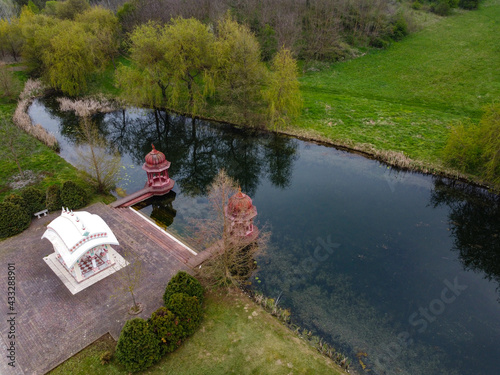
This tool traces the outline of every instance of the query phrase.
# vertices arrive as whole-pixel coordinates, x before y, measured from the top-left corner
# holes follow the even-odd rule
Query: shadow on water
[[[450,207],[449,220],[453,237],[453,250],[458,253],[458,258],[462,263],[465,270],[470,270],[483,275],[486,279],[497,283],[497,292],[500,292],[500,196],[490,194],[483,189],[459,182],[451,180],[436,178],[430,201],[434,207],[445,205]],[[500,303],[500,294],[498,299]]]

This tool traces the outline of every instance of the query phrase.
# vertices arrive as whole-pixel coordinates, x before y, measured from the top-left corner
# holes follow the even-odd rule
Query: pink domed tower
[[[147,154],[145,158],[145,162],[141,168],[147,172],[147,182],[145,187],[149,187],[151,192],[155,195],[159,195],[168,193],[173,188],[175,181],[170,179],[168,173],[168,169],[171,163],[168,161],[163,153],[155,149],[154,145],[152,145],[152,151]]]
[[[241,192],[241,188],[239,188],[239,192],[229,198],[228,204],[225,208],[225,215],[229,223],[228,230],[230,235],[242,238],[246,237],[247,238],[252,239],[256,237],[258,233],[258,229],[253,223],[254,218],[257,216],[257,210],[249,196]]]

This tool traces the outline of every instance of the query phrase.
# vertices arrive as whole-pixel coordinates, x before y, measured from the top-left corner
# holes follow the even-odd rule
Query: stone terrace
[[[132,317],[127,313],[132,304],[131,296],[122,293],[120,299],[112,298],[117,293],[116,287],[121,281],[118,272],[100,281],[75,295],[71,294],[61,281],[42,259],[54,251],[49,241],[40,239],[48,223],[61,214],[56,212],[40,219],[34,219],[29,229],[19,235],[0,242],[0,282],[2,286],[0,309],[0,344],[2,348],[0,358],[0,374],[44,374],[108,332],[117,340],[124,322]],[[133,252],[141,259],[143,266],[141,283],[136,290],[136,299],[146,307],[139,317],[146,318],[163,303],[162,298],[165,286],[172,276],[179,270],[188,270],[186,263],[193,255],[187,250],[139,217],[128,209],[113,209],[101,203],[87,207],[83,210],[102,216],[115,234],[121,245],[113,247],[122,255],[124,250]],[[6,355],[8,307],[7,302],[7,263],[15,263],[16,281],[16,368],[8,367]]]

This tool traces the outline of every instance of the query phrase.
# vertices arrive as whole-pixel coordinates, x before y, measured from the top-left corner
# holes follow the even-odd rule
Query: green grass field
[[[481,116],[482,106],[500,98],[500,0],[486,0],[478,11],[462,12],[435,22],[400,42],[392,44],[387,50],[374,51],[356,59],[325,66],[319,71],[307,71],[300,79],[304,102],[303,114],[296,125],[300,130],[316,134],[336,142],[369,143],[382,150],[403,151],[412,158],[440,165],[440,154],[445,144],[450,124],[470,118],[475,121]]]
[[[225,295],[209,293],[206,299],[206,307],[203,321],[197,332],[185,342],[179,349],[163,358],[160,362],[142,373],[149,374],[175,375],[264,374],[276,375],[281,374],[321,374],[338,375],[344,373],[328,359],[320,355],[309,345],[297,337],[292,332],[238,291]],[[113,359],[109,365],[100,365],[100,354],[106,350],[113,351],[115,344],[111,339],[97,341],[49,373],[51,375],[124,374],[128,373]]]

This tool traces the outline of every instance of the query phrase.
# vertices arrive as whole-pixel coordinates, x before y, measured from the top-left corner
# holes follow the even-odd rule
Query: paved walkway
[[[111,298],[116,293],[116,286],[120,281],[119,275],[113,274],[73,296],[42,258],[54,252],[49,240],[40,240],[46,225],[60,214],[58,211],[40,219],[35,219],[28,230],[17,236],[0,242],[0,374],[44,374],[108,332],[116,339],[125,321],[133,317],[127,313],[132,303],[130,295],[122,294],[120,299]],[[142,280],[137,289],[137,300],[145,305],[145,310],[138,316],[146,318],[163,303],[162,298],[165,286],[172,276],[179,270],[188,270],[185,258],[190,258],[178,248],[169,251],[168,239],[159,247],[157,238],[152,239],[128,219],[124,218],[120,210],[113,209],[103,204],[95,204],[84,209],[101,216],[114,232],[121,245],[114,248],[121,254],[125,250],[135,253],[143,262]],[[16,368],[8,367],[6,355],[8,339],[7,268],[7,263],[15,263],[16,283],[16,341]]]

